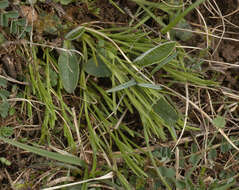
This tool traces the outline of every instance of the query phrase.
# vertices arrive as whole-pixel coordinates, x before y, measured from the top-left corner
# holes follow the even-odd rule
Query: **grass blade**
[[[165,34],[166,33],[179,22],[180,22],[180,20],[184,18],[187,14],[198,6],[206,0],[199,0],[197,1],[190,6],[183,12],[177,16],[176,16],[174,20],[167,25],[167,26],[162,29],[161,28],[161,33]]]
[[[160,85],[158,85],[147,83],[138,83],[137,86],[144,87],[145,88],[149,88],[157,90],[161,90],[162,89]]]
[[[44,157],[48,157],[48,158],[56,160],[62,162],[70,164],[77,165],[83,167],[87,166],[86,165],[86,163],[82,160],[77,157],[74,156],[64,155],[58,153],[52,152],[45,150],[32,146],[21,143],[14,140],[8,139],[9,138],[0,137],[0,140],[4,141],[4,142],[12,145],[25,150],[39,155]]]
[[[137,84],[135,80],[133,79],[125,83],[110,89],[106,91],[107,93],[119,91],[124,89],[128,88]]]

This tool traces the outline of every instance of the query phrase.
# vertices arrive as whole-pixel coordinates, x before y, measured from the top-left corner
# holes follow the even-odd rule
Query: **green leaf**
[[[147,51],[135,59],[133,62],[141,66],[147,66],[158,63],[161,61],[162,61],[168,57],[172,52],[175,48],[176,44],[176,42],[167,42],[162,44],[161,44]]]
[[[23,19],[12,20],[11,22],[10,29],[10,33],[17,34],[25,33],[26,32],[31,32],[32,28],[31,26],[27,26],[27,23],[25,18],[21,18]],[[24,34],[22,34],[23,37]]]
[[[196,153],[198,150],[198,148],[196,143],[192,143],[191,147],[191,151],[192,153]]]
[[[10,29],[10,33],[13,34],[17,34],[18,31],[17,22],[18,21],[14,20],[11,22]]]
[[[1,14],[0,18],[0,22],[1,26],[7,27],[8,25],[8,18],[4,15],[6,14]]]
[[[89,74],[96,77],[109,77],[113,74],[111,72],[104,62],[97,56],[96,59],[97,62],[96,63],[93,57],[87,61],[84,65],[84,70]]]
[[[6,159],[7,158],[1,157],[0,156],[0,161],[1,163],[6,165],[9,166],[11,165],[11,162]]]
[[[27,23],[25,18],[21,18],[21,19],[16,20],[16,24],[19,26],[25,27]]]
[[[213,160],[216,159],[217,155],[217,153],[216,149],[211,149],[213,150],[210,150],[208,154],[208,158]]]
[[[25,150],[39,155],[45,157],[56,160],[62,162],[71,164],[76,165],[83,167],[87,166],[86,165],[86,163],[84,161],[79,158],[74,156],[64,155],[58,153],[52,152],[36,147],[28,145],[18,142],[14,140],[8,139],[0,136],[0,140],[4,141],[4,142],[12,145]]]
[[[19,13],[16,11],[8,11],[10,12],[3,13],[1,14],[0,21],[1,26],[7,27],[8,25],[9,19],[15,19],[19,17]]]
[[[225,118],[221,116],[216,116],[218,117],[214,118],[212,122],[213,122],[213,125],[219,128],[224,128],[226,124],[226,122]]]
[[[132,188],[125,177],[124,178],[124,174],[123,176],[118,170],[116,172],[117,176],[122,184],[123,184],[126,189],[131,190]]]
[[[232,147],[229,143],[225,142],[227,143],[223,143],[220,148],[220,150],[223,154],[229,152],[232,148]]]
[[[7,18],[10,18],[15,19],[19,17],[19,15],[18,11],[9,11],[6,13],[4,13]]]
[[[194,165],[196,165],[199,161],[201,159],[201,155],[196,154],[192,154],[189,160],[189,162],[193,164]]]
[[[149,88],[157,90],[161,90],[162,89],[160,85],[151,84],[147,83],[137,83],[137,87],[138,86],[146,88]]]
[[[0,45],[2,45],[6,40],[3,34],[1,32],[0,34]],[[0,78],[1,81],[3,79],[1,78]],[[0,81],[0,83],[1,83],[1,82]]]
[[[199,85],[218,85],[218,83],[211,80],[207,80],[203,79],[201,75],[198,73],[194,73],[190,71],[187,72],[183,71],[176,70],[175,68],[167,67],[167,66],[163,69],[166,71],[171,75],[177,80],[184,81],[182,82],[189,81]]]
[[[60,0],[60,3],[63,5],[67,5],[73,1],[71,0]]]
[[[176,15],[175,19],[173,19],[172,22],[171,20],[169,24],[161,29],[161,33],[164,34],[166,33],[179,22],[190,12],[206,0],[198,0],[193,3],[182,12],[180,14]]]
[[[232,189],[230,188],[236,184],[236,181],[232,178],[231,178],[230,178],[226,181],[230,181],[229,180],[231,181],[231,180],[232,179],[232,181],[233,182],[230,182],[224,183],[226,184],[220,185],[220,186],[213,189],[214,190],[225,190]],[[232,188],[235,189],[239,189],[237,188]]]
[[[0,114],[2,118],[6,118],[7,117],[10,106],[8,102],[7,101],[3,101],[0,105]]]
[[[182,188],[182,190],[185,189],[186,189],[186,185],[184,181],[180,180],[177,180],[176,183],[176,187],[181,190]]]
[[[52,87],[56,86],[57,84],[58,76],[56,72],[53,70],[51,69],[49,70],[50,74],[50,82]]]
[[[168,168],[161,166],[163,167],[159,167],[159,168],[161,171],[161,173],[164,173],[165,177],[173,179],[175,178],[175,170],[172,168]]]
[[[4,127],[0,127],[0,136],[7,137],[9,137],[13,135],[14,131],[12,127],[8,127],[2,126]]]
[[[107,93],[119,91],[124,89],[128,88],[137,84],[135,80],[133,79],[129,81],[120,85],[110,89],[106,91]]]
[[[4,89],[0,89],[0,97],[4,100],[6,100],[7,96],[8,98],[10,94],[10,92]]]
[[[71,53],[63,51],[60,55],[58,61],[59,68],[59,72],[63,85],[64,89],[69,93],[75,92],[74,91],[78,83],[79,75],[79,62],[76,55],[73,53]]]
[[[0,78],[0,87],[6,88],[7,86],[7,80],[3,78]],[[0,35],[1,37],[1,33]]]
[[[164,176],[165,177],[169,180],[170,178],[171,181],[175,181],[175,174],[176,176],[175,171],[173,168],[169,168],[162,166],[158,168],[160,171]]]
[[[160,98],[158,102],[157,103],[153,105],[153,109],[164,121],[167,125],[171,126],[175,125],[179,118],[177,113],[173,107],[163,98]]]
[[[170,62],[175,58],[176,58],[178,54],[179,53],[175,52],[173,54],[169,56],[158,64],[152,71],[151,73],[152,75],[156,73],[158,71],[165,65]]]
[[[186,41],[190,40],[191,39],[193,35],[192,32],[185,31],[179,30],[171,30],[170,33],[171,34],[177,38],[185,42]],[[188,23],[185,19],[183,19],[177,24],[177,28],[185,29],[189,30],[192,30],[191,26]]]
[[[9,4],[8,0],[1,0],[0,3],[0,9],[4,9],[9,6]]]
[[[25,28],[24,26],[24,31],[29,33],[30,32],[32,31],[32,26],[26,26]]]
[[[70,40],[74,40],[80,38],[85,31],[85,27],[81,26],[78,27],[72,30],[68,33],[66,34],[65,39]]]

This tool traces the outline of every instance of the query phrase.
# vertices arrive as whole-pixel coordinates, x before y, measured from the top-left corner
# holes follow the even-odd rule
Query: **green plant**
[[[20,18],[19,12],[15,10],[9,11],[4,10],[9,6],[9,4],[8,0],[2,0],[0,3],[0,26],[7,28],[8,31],[12,34],[18,35],[19,38],[23,38],[26,34],[27,33],[31,32],[32,28],[33,27],[29,26],[25,18]]]
[[[9,98],[10,92],[5,89],[3,89],[7,87],[7,81],[5,79],[1,78],[0,79],[0,88],[1,86],[0,93],[1,100],[0,107],[0,113],[1,117],[5,118],[6,117],[7,117],[10,106],[10,105],[7,100],[8,96]]]
[[[122,10],[121,5],[126,6],[126,1],[108,1],[116,11],[129,15],[132,20],[128,20],[124,23],[106,23],[104,19],[97,22],[86,22],[77,27],[78,20],[71,22],[54,9],[49,15],[41,9],[46,5],[44,0],[20,3],[32,4],[39,14],[37,22],[33,22],[32,40],[17,42],[17,48],[26,63],[25,79],[29,85],[18,87],[24,98],[15,99],[22,102],[21,106],[18,102],[11,109],[9,101],[10,94],[14,94],[5,80],[0,80],[1,90],[0,114],[3,120],[8,116],[14,124],[5,124],[0,127],[0,140],[24,150],[24,158],[32,153],[50,159],[40,164],[42,170],[33,174],[46,177],[40,182],[43,187],[52,179],[52,183],[61,182],[69,189],[135,189],[139,190],[148,189],[236,189],[237,171],[233,166],[237,165],[238,154],[232,145],[239,145],[236,136],[229,136],[226,141],[220,139],[217,132],[212,132],[211,126],[215,126],[219,132],[226,130],[230,118],[224,111],[224,101],[214,108],[214,97],[209,96],[212,91],[218,93],[218,83],[213,81],[214,71],[207,72],[207,66],[202,58],[207,55],[208,48],[191,56],[191,51],[185,51],[177,40],[187,42],[192,36],[190,32],[176,33],[174,27],[192,29],[184,17],[204,1],[176,1],[155,2],[147,0],[133,0],[134,5]],[[16,12],[11,12],[17,5],[5,0],[0,2],[1,22],[4,32],[0,37],[0,46],[11,33],[19,36],[26,23]],[[86,5],[90,16],[101,19],[97,0],[55,0],[59,7],[67,8],[75,5],[79,8]],[[33,176],[29,182],[24,180],[17,183],[24,188],[35,188]],[[8,156],[0,158],[1,165],[9,165],[11,151]],[[200,131],[199,123],[210,128],[205,134]],[[230,107],[227,111],[236,118],[238,113]],[[28,160],[32,167],[39,164],[39,159],[33,159],[35,163]],[[213,120],[203,110],[213,108],[210,113]],[[229,160],[221,160],[223,154],[231,156]],[[230,104],[237,105],[237,101],[225,100]],[[71,180],[77,180],[77,185],[72,187]],[[223,167],[224,172],[218,172],[219,167]],[[107,174],[111,174],[107,179],[101,180]],[[75,20],[79,15],[71,15]],[[178,142],[176,149],[171,148]],[[47,145],[46,149],[41,145]]]
[[[211,81],[200,79],[199,75],[195,74],[189,69],[179,65],[182,54],[180,48],[176,48],[176,42],[169,42],[157,39],[160,45],[153,46],[151,40],[144,39],[144,34],[139,32],[132,34],[130,28],[122,29],[120,33],[116,33],[108,31],[97,31],[92,28],[81,26],[66,34],[64,44],[71,44],[60,53],[58,64],[62,83],[65,90],[72,93],[80,85],[79,91],[83,101],[81,107],[81,115],[84,115],[86,120],[89,134],[89,138],[93,151],[93,165],[91,173],[95,172],[96,166],[97,152],[99,151],[105,154],[111,154],[112,145],[108,143],[113,141],[121,153],[122,157],[132,171],[138,176],[148,176],[141,168],[143,164],[143,160],[142,156],[135,154],[133,150],[141,146],[130,139],[125,133],[133,137],[137,136],[141,138],[141,134],[136,133],[122,123],[118,124],[117,117],[109,113],[117,113],[124,117],[124,112],[128,112],[132,114],[136,111],[138,112],[143,126],[145,139],[149,139],[150,136],[155,136],[164,140],[168,138],[166,135],[166,128],[170,133],[172,138],[177,139],[175,130],[182,128],[181,119],[175,108],[165,92],[160,85],[153,83],[148,74],[143,72],[145,68],[149,69],[158,65],[158,69],[165,69],[170,77],[174,77],[180,80],[202,85],[209,85],[216,84]],[[95,77],[103,77],[112,82],[112,88],[105,90],[102,86],[97,84],[90,78],[86,77],[86,73]],[[160,180],[169,187],[167,180],[163,177],[160,170],[156,170]],[[70,64],[77,66],[81,61],[81,70],[73,69]],[[78,50],[69,48],[73,44],[78,47],[81,44],[82,49]],[[70,62],[71,58],[75,57],[77,52],[81,56],[78,59]],[[118,175],[125,187],[129,185],[123,182],[125,181],[119,172]],[[62,62],[62,57],[68,57],[70,61]],[[156,168],[155,158],[151,155],[151,160]],[[115,129],[110,130],[109,126],[114,126],[117,125]],[[128,56],[134,58],[134,61],[129,61]],[[76,79],[79,74],[79,83]],[[122,44],[120,48],[117,44]],[[96,130],[93,126],[98,126]],[[107,133],[110,137],[105,137]],[[93,122],[91,118],[94,118]]]
[[[12,136],[14,131],[13,132],[13,128],[9,127],[1,126],[0,129],[0,136],[4,137],[8,137]]]
[[[11,164],[12,163],[5,158],[4,157],[0,157],[0,161],[1,163],[7,165],[5,166],[10,166]]]
[[[51,158],[51,159],[74,165],[80,166],[84,168],[86,166],[84,161],[83,161],[77,157],[76,157],[72,155],[63,155],[59,153],[55,153],[53,152],[47,151],[38,147],[36,147],[24,144],[7,138],[0,136],[0,140],[1,140],[15,146],[31,152],[45,157]]]

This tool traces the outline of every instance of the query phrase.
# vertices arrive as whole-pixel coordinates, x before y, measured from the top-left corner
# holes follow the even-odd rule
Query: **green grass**
[[[211,164],[216,163],[218,152],[236,154],[237,138],[227,136],[224,131],[226,120],[220,113],[211,115],[203,111],[202,105],[193,101],[199,91],[215,90],[221,86],[216,80],[209,78],[204,70],[205,66],[200,61],[203,52],[193,57],[180,45],[181,41],[175,37],[172,31],[175,26],[181,22],[185,22],[184,17],[206,0],[200,0],[183,6],[183,1],[170,1],[166,4],[142,0],[132,0],[138,5],[134,13],[137,19],[131,18],[127,26],[121,27],[115,23],[104,28],[97,23],[87,23],[77,26],[66,22],[63,17],[62,26],[63,30],[53,34],[63,41],[61,47],[43,44],[52,34],[46,33],[46,36],[41,36],[42,41],[20,41],[17,47],[20,56],[26,60],[24,80],[30,85],[18,87],[18,95],[22,103],[10,104],[11,100],[12,86],[3,79],[0,85],[4,91],[0,91],[1,99],[2,119],[14,116],[21,125],[40,125],[40,131],[36,134],[21,134],[20,130],[9,125],[0,127],[0,141],[27,151],[29,155],[34,155],[34,164],[39,164],[37,160],[39,155],[44,158],[46,166],[51,169],[49,173],[41,179],[40,187],[47,189],[138,189],[223,189],[234,188],[238,175],[232,172],[228,173],[218,172],[217,176],[211,177],[210,167],[202,165],[205,152]],[[194,136],[202,133],[200,125],[192,114],[202,118],[204,124],[212,126],[214,130],[206,142],[199,142],[200,136]],[[95,1],[84,1],[92,13],[100,17],[100,12]],[[16,189],[23,187],[35,188],[35,180],[20,183],[10,184]],[[108,1],[122,14],[128,14],[115,1]],[[179,139],[181,131],[186,135],[175,149],[171,149]],[[2,165],[9,165],[14,164],[4,157],[0,157]],[[53,180],[57,178],[57,171],[61,171],[60,177],[66,177],[59,183]],[[157,32],[150,27],[149,21],[157,23]],[[6,25],[3,29],[7,35],[5,38],[10,36],[10,28]],[[224,136],[223,143],[218,143],[218,134]],[[64,6],[76,1],[60,1]],[[41,11],[39,2],[31,5]],[[0,14],[6,14],[7,10],[3,5]],[[185,106],[191,110],[190,114],[185,114]],[[52,182],[52,188],[47,188],[49,178]],[[11,115],[11,109],[18,110],[20,114],[15,112]],[[184,93],[189,86],[190,95]],[[35,174],[38,179],[43,171]],[[26,33],[25,39],[30,40],[30,36]],[[166,33],[171,36],[170,41],[167,37]],[[33,30],[33,36],[38,32]],[[211,180],[209,184],[206,179]],[[160,12],[161,16],[156,15]]]

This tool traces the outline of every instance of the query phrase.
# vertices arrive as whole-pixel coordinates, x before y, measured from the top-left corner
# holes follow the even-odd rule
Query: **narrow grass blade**
[[[158,175],[162,182],[166,187],[168,190],[172,190],[172,189],[165,179],[164,176],[163,176],[158,168],[158,167],[152,153],[150,150],[149,140],[149,136],[145,127],[144,128],[144,134],[147,147],[149,151],[148,150],[149,156],[150,158],[155,170],[156,170],[157,175]]]
[[[213,86],[217,86],[218,84],[218,83],[211,80],[207,80],[202,78],[201,77],[198,73],[187,72],[181,71],[176,70],[167,66],[164,69],[171,75],[176,79],[181,81],[186,82],[186,81],[194,83],[200,85],[205,86],[209,86],[209,85]]]
[[[187,14],[198,6],[206,0],[197,0],[196,2],[192,4],[183,12],[182,13],[175,17],[176,18],[165,27],[161,29],[161,33],[165,34],[166,33],[179,22],[180,22],[180,20],[184,18]]]
[[[117,172],[117,176],[126,189],[131,190],[132,190],[132,188],[125,177],[124,178],[124,174],[123,176],[119,171],[115,171]]]
[[[123,14],[125,14],[125,12],[117,5],[118,4],[113,1],[114,0],[109,0],[109,2],[113,5]]]
[[[138,83],[137,86],[144,87],[145,88],[149,88],[157,90],[161,90],[162,89],[160,85],[158,85],[147,83]]]
[[[153,2],[145,0],[132,0],[132,1],[137,3],[138,4],[142,5],[146,5],[146,6],[160,9],[166,12],[168,12],[168,10],[178,9],[178,7],[170,6],[169,6],[165,3]],[[180,6],[182,5],[177,5]]]
[[[119,91],[124,89],[128,88],[137,84],[135,80],[133,79],[125,83],[110,89],[106,91],[107,93]]]
[[[140,7],[144,9],[145,11],[146,12],[147,12],[149,16],[153,18],[160,26],[165,26],[164,22],[163,22],[161,17],[157,17],[152,11],[144,6],[145,5],[140,4]]]
[[[12,145],[25,150],[39,155],[45,157],[56,160],[62,162],[70,164],[77,165],[82,167],[86,167],[86,163],[82,160],[77,157],[74,156],[64,155],[58,153],[52,152],[45,150],[32,146],[21,143],[14,140],[8,139],[9,138],[0,137],[0,140],[4,141],[4,142]]]

